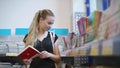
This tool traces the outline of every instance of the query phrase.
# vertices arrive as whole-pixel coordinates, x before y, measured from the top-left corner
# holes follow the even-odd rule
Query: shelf
[[[63,63],[77,67],[82,66],[106,66],[115,67],[119,67],[120,65],[120,56],[74,56],[72,57],[62,57],[62,61]]]
[[[87,44],[84,46],[77,48],[69,50],[71,51],[66,52],[66,56],[62,57],[62,62],[68,65],[71,65],[75,67],[86,66],[107,66],[117,68],[115,67],[120,67],[120,45],[119,47],[120,41],[120,36],[118,36],[105,40],[98,41],[89,43],[90,44]]]
[[[16,56],[5,56],[8,54],[0,54],[0,62],[8,62],[12,64],[13,65],[15,65],[17,63],[19,65],[24,65],[23,61],[19,58]]]

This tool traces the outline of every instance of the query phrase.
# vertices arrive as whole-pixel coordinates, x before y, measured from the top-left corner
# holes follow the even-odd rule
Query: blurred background
[[[24,68],[24,66],[19,65],[17,61],[13,62],[11,62],[11,56],[13,60],[17,60],[16,59],[15,57],[25,48],[23,41],[24,36],[28,33],[30,25],[34,16],[35,12],[41,9],[50,9],[54,12],[55,16],[55,23],[50,31],[55,33],[58,35],[59,39],[58,45],[62,59],[61,64],[61,68],[119,68],[120,58],[120,45],[119,47],[120,41],[120,18],[119,20],[120,14],[120,1],[118,0],[0,0],[0,51],[0,68]],[[100,57],[101,61],[97,59]],[[6,60],[2,60],[4,57],[5,59]],[[109,62],[104,62],[107,61],[110,60]],[[8,59],[6,59],[7,56]]]

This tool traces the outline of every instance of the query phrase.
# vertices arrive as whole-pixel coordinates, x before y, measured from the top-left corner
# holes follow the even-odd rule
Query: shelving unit
[[[70,68],[85,68],[83,67],[92,68],[118,68],[120,67],[119,63],[120,65],[120,19],[119,21],[120,15],[120,1],[118,0],[111,0],[111,6],[106,10],[102,12],[102,18],[99,25],[98,30],[97,28],[98,32],[96,38],[89,42],[82,45],[82,46],[72,49],[66,50],[65,53],[66,51],[66,56],[62,56],[62,63],[64,63],[73,67]],[[98,66],[104,66],[102,67],[96,67]]]
[[[87,48],[83,50],[86,50],[81,52],[83,52],[81,55],[80,51],[82,50],[79,50],[81,47],[77,48],[70,50],[67,51],[67,56],[63,56],[62,59],[62,63],[64,63],[68,65],[70,65],[74,67],[80,67],[84,66],[88,67],[93,66],[107,66],[117,68],[120,66],[119,63],[120,65],[120,45],[119,47],[120,41],[120,36],[119,36],[106,40],[101,40],[98,42],[97,43],[98,43],[101,45],[98,45],[98,47],[96,44],[95,49],[96,48],[96,45],[97,47],[98,48],[100,49],[96,49],[95,50],[95,52],[93,53],[90,52],[94,52],[90,49],[94,49],[91,47],[95,47],[93,46],[91,45],[94,44],[97,42],[91,42],[90,43],[83,46],[82,47],[82,48]],[[110,42],[114,44],[111,46],[110,45],[106,45],[102,46],[103,42],[105,45],[105,43],[109,43]],[[105,49],[107,50],[105,52],[103,49],[104,47],[109,47]],[[74,51],[77,50],[76,52]],[[73,54],[74,52],[74,56]]]
[[[1,65],[2,68],[4,66],[6,68],[5,66],[7,66],[7,68],[9,67],[10,68],[16,68],[16,67],[13,66],[17,66],[17,68],[23,68],[24,68],[25,65],[21,59],[16,56],[15,57],[15,53],[12,57],[12,54],[11,56],[7,56],[9,55],[7,54],[3,53],[5,54],[0,54],[0,62],[2,62]]]
[[[86,66],[103,66],[116,67],[120,67],[120,56],[76,56],[72,57],[62,57],[62,62],[68,64],[66,65],[71,65],[75,67]],[[114,62],[113,63],[113,61],[114,61]]]

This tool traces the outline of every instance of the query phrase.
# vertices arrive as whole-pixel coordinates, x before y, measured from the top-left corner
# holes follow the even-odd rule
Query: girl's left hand
[[[42,51],[39,55],[41,59],[49,58],[53,55],[52,54],[46,51]]]

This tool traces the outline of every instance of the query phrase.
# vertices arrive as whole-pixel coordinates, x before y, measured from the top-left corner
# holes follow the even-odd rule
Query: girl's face
[[[54,23],[54,17],[52,16],[47,16],[46,19],[44,19],[40,18],[39,25],[40,30],[44,31],[48,31],[52,26]]]

